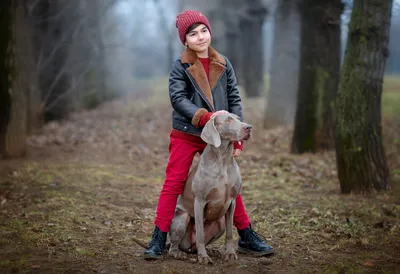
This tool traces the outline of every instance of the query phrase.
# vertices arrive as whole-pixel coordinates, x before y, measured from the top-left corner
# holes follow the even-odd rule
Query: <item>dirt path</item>
[[[134,242],[133,237],[148,243],[152,231],[155,206],[164,177],[164,171],[168,156],[167,152],[170,110],[163,96],[141,103],[131,98],[111,103],[97,110],[76,114],[63,124],[49,124],[43,135],[29,140],[29,156],[23,161],[1,161],[0,202],[0,273],[276,273],[396,273],[400,267],[400,206],[398,192],[371,197],[357,196],[340,196],[336,177],[334,153],[294,156],[287,153],[291,130],[283,128],[266,131],[261,130],[258,105],[253,102],[245,102],[250,106],[247,117],[255,126],[254,138],[246,144],[245,151],[239,159],[244,183],[242,194],[254,227],[277,250],[274,257],[256,258],[240,255],[238,261],[226,263],[216,258],[213,266],[200,266],[190,260],[178,261],[166,257],[156,262],[145,262],[142,258],[143,248]],[[224,244],[222,239],[214,245],[220,247]]]

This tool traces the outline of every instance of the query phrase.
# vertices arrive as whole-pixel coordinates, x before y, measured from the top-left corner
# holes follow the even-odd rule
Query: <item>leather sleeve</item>
[[[229,58],[224,58],[226,59],[227,67],[227,87],[228,103],[229,107],[228,111],[235,114],[240,117],[243,121],[243,112],[241,100],[237,83],[237,79],[233,68],[232,65],[228,59]]]
[[[207,111],[198,107],[190,100],[188,92],[187,80],[186,78],[185,67],[181,64],[180,60],[176,60],[173,64],[173,66],[169,76],[169,93],[171,104],[174,110],[193,124],[197,126],[199,120],[202,114]]]

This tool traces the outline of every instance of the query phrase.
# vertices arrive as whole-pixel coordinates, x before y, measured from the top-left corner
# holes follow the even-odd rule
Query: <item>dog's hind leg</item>
[[[172,256],[177,259],[184,259],[186,256],[186,254],[180,250],[179,246],[186,233],[188,224],[190,220],[190,216],[188,212],[182,211],[178,209],[175,212],[175,214],[174,218],[170,227],[170,242],[169,255]]]

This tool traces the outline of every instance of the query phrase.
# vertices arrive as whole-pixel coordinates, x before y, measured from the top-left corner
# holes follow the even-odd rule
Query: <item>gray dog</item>
[[[233,141],[249,140],[251,133],[251,126],[241,121],[236,115],[227,112],[212,117],[205,126],[202,132],[201,137],[207,144],[198,164],[191,171],[185,184],[183,193],[179,196],[174,218],[171,225],[169,237],[170,245],[169,254],[176,258],[184,258],[186,253],[198,253],[198,263],[213,263],[207,252],[205,246],[220,238],[226,232],[226,241],[225,260],[236,260],[237,256],[234,248],[233,233],[233,218],[235,207],[235,200],[240,191],[242,182],[239,168],[233,156]]]

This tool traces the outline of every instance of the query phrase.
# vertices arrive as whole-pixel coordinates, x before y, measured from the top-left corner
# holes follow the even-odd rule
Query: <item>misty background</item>
[[[110,16],[118,26],[119,33],[113,33],[115,41],[121,45],[117,48],[109,48],[109,81],[121,91],[132,91],[131,85],[134,78],[166,76],[171,65],[166,47],[172,38],[173,50],[173,58],[177,58],[184,49],[179,39],[175,25],[175,17],[182,9],[199,9],[206,14],[214,12],[218,9],[217,2],[212,0],[196,1],[161,0],[157,1],[143,0],[128,0],[124,1],[118,1],[110,12]],[[400,16],[400,1],[394,1],[390,32],[389,47],[389,55],[386,67],[386,73],[395,74],[400,72]],[[263,57],[265,72],[270,73],[274,39],[275,22],[277,15],[277,1],[271,0],[264,0],[263,3],[268,9],[263,26],[263,46],[264,50]],[[227,55],[226,42],[215,45],[214,40],[223,35],[226,29],[235,29],[235,24],[221,26],[220,21],[223,16],[217,20],[209,19],[213,32],[213,39],[212,46],[223,54]],[[341,19],[341,48],[343,57],[347,39],[348,24],[350,20],[352,1],[342,1],[346,4]],[[288,44],[299,36],[295,29],[291,29],[293,35],[286,37]],[[293,20],[292,27],[299,26],[298,15],[288,18]],[[298,53],[293,49],[292,53],[298,58]],[[280,69],[287,69],[283,63]],[[127,69],[121,70],[122,67]]]
[[[72,1],[60,0],[51,2],[30,0],[18,9],[21,14],[16,26],[20,35],[17,42],[19,55],[21,62],[27,70],[20,75],[26,80],[22,85],[30,89],[29,107],[30,111],[28,132],[35,132],[44,122],[66,118],[68,114],[80,109],[94,108],[105,102],[126,94],[130,94],[151,87],[151,79],[166,79],[170,71],[172,63],[184,49],[178,37],[175,22],[176,15],[185,9],[199,9],[206,15],[211,23],[212,31],[212,46],[228,57],[234,67],[242,95],[265,98],[270,103],[266,115],[269,124],[294,124],[296,104],[300,66],[301,18],[298,6],[301,1],[254,0],[250,1],[231,0],[205,1],[161,0],[112,0],[96,1],[92,0]],[[400,32],[399,1],[394,1],[391,21],[389,45],[389,55],[386,65],[386,74],[395,74],[400,72],[399,36]],[[330,43],[340,47],[340,59],[343,59],[353,1],[342,1],[341,11],[332,15],[334,25],[340,24],[340,42]],[[286,109],[281,115],[275,115],[277,107]],[[335,54],[331,54],[333,59],[337,59]]]
[[[400,239],[400,156],[400,0],[182,0],[1,0],[0,12],[0,121],[0,272],[89,273],[176,272],[177,266],[194,273],[238,272],[242,273],[289,272],[343,273],[398,272]],[[141,253],[150,239],[157,200],[165,178],[165,168],[169,158],[169,139],[172,107],[169,99],[168,78],[173,62],[185,49],[179,40],[175,22],[176,15],[186,9],[198,9],[208,17],[212,30],[212,47],[229,58],[234,68],[244,109],[244,120],[253,125],[253,133],[237,160],[243,180],[242,195],[255,228],[279,251],[274,258],[240,257],[238,263],[218,263],[210,268],[172,258],[149,264],[142,259]],[[132,236],[144,243],[138,246]]]

